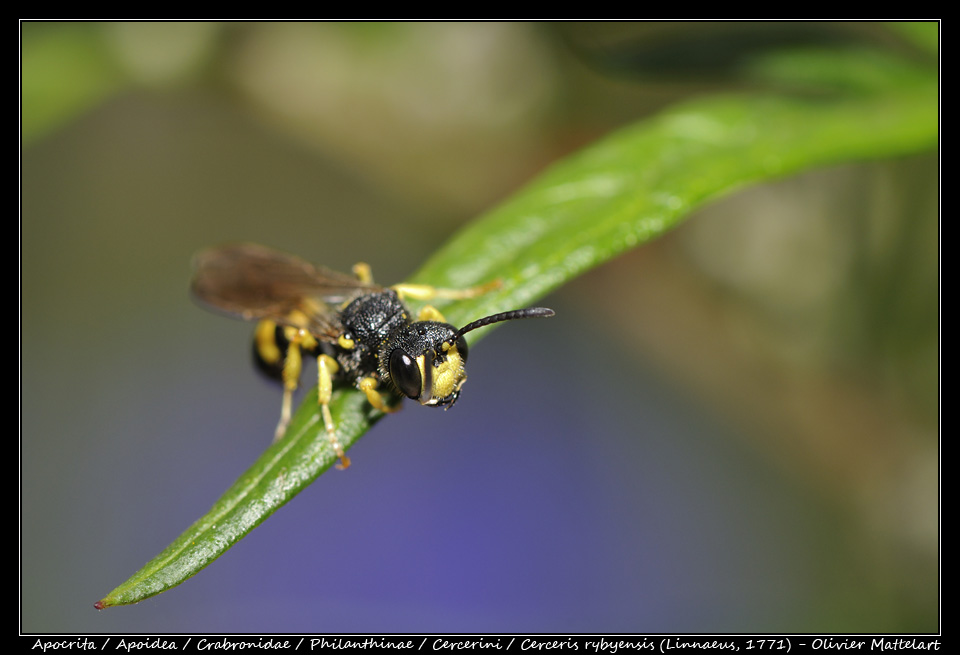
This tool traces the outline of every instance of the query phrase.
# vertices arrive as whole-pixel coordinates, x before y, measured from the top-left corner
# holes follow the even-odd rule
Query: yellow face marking
[[[466,379],[465,365],[454,344],[446,349],[446,359],[438,366],[432,367],[428,374],[424,355],[419,356],[416,361],[421,374],[422,385],[420,401],[421,405],[435,405],[446,398],[459,391]],[[426,388],[428,376],[431,382],[430,390]]]
[[[351,350],[355,347],[355,343],[353,339],[349,338],[346,334],[341,334],[337,340],[338,345],[342,348],[346,350]]]

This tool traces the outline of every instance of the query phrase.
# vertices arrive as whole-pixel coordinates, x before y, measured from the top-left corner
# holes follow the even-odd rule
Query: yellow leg
[[[282,379],[284,387],[281,416],[275,431],[274,442],[278,441],[285,433],[291,417],[292,396],[298,386],[302,365],[302,359],[299,341],[292,332],[288,337],[290,342],[286,354],[282,371]]]
[[[418,314],[418,321],[432,321],[446,323],[446,320],[442,314],[437,309],[430,305],[427,305],[422,308]]]
[[[285,327],[285,336],[289,344],[285,356],[281,375],[284,388],[280,419],[275,431],[274,441],[277,441],[284,436],[291,417],[292,399],[293,393],[297,390],[302,369],[302,355],[301,346],[311,349],[316,347],[317,343],[314,337],[305,330],[301,330],[291,327]],[[267,339],[261,335],[261,331],[265,333],[267,328],[261,327],[275,325],[268,321],[262,321],[257,330],[258,346],[262,357],[265,357],[265,350],[260,343],[260,339]],[[277,348],[276,357],[281,356]]]
[[[402,297],[408,297],[418,300],[429,300],[435,298],[448,299],[452,300],[478,297],[501,287],[503,281],[496,279],[484,284],[464,289],[437,288],[430,285],[416,284],[398,284],[390,287]],[[373,283],[372,270],[368,264],[360,262],[353,266],[352,270],[355,276],[363,283]]]
[[[386,404],[382,396],[377,390],[379,382],[376,378],[370,376],[360,379],[357,385],[358,389],[364,392],[370,405],[376,409],[385,413],[392,413],[400,410],[401,404],[393,407]]]
[[[281,439],[285,433],[291,415],[292,395],[294,390],[285,386],[283,394],[281,416],[275,430],[273,441],[275,442]]]
[[[373,280],[371,268],[367,263],[359,262],[352,267],[353,274],[363,283],[372,283]]]
[[[408,297],[419,300],[429,300],[434,298],[449,299],[466,299],[480,296],[502,287],[502,282],[498,279],[481,285],[464,289],[453,289],[439,288],[428,285],[414,284],[400,284],[390,287],[402,297]]]
[[[329,407],[332,396],[333,386],[333,377],[339,369],[336,359],[322,353],[318,358],[318,401],[329,441],[339,460],[336,466],[342,470],[348,468],[351,460],[346,456],[343,448],[336,435],[335,427]]]

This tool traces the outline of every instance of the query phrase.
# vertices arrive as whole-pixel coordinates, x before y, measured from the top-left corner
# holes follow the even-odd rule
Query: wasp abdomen
[[[266,377],[279,382],[283,382],[283,373],[290,344],[286,332],[289,328],[278,324],[270,320],[261,320],[256,328],[252,351],[254,363],[258,371]],[[320,350],[319,345],[315,348],[305,347],[302,343],[299,348],[306,353],[317,355]]]
[[[281,381],[286,353],[289,343],[283,333],[282,327],[270,320],[263,320],[258,323],[255,333],[252,352],[255,365],[258,371],[265,376],[276,381]]]

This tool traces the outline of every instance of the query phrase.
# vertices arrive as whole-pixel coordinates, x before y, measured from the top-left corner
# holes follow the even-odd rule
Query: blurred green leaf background
[[[548,299],[559,315],[548,324],[496,332],[472,354],[470,387],[453,413],[409,409],[380,423],[351,453],[356,465],[345,474],[328,474],[191,583],[136,607],[96,613],[91,602],[165,546],[213,502],[267,445],[280,394],[255,376],[248,362],[250,327],[201,312],[186,299],[190,255],[203,246],[236,239],[266,243],[343,270],[362,258],[387,283],[407,277],[460,226],[516,189],[551,162],[617,127],[684,100],[708,94],[763,91],[817,98],[872,89],[841,53],[867,48],[903,74],[905,94],[917,66],[936,69],[937,25],[786,23],[327,24],[307,23],[22,23],[21,417],[21,629],[27,631],[937,631],[938,627],[939,171],[936,153],[820,170],[739,193],[700,212],[678,230],[576,280]]]

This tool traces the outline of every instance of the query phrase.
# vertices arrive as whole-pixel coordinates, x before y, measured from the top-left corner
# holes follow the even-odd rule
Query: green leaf
[[[938,140],[937,71],[914,67],[906,61],[889,68],[883,58],[865,55],[855,62],[851,53],[844,55],[844,70],[869,80],[850,93],[816,97],[727,96],[691,102],[630,126],[557,163],[503,205],[464,229],[428,262],[412,281],[447,287],[466,287],[499,277],[503,287],[482,297],[443,305],[448,320],[459,325],[486,314],[527,306],[577,275],[667,231],[700,205],[744,186],[818,166],[847,161],[896,156],[932,148]],[[209,512],[144,568],[96,604],[99,608],[136,602],[179,584],[209,564],[332,465],[336,459],[324,431],[313,393],[308,396],[291,423],[287,437],[275,444],[231,487]],[[331,407],[340,442],[347,450],[380,417],[356,390],[346,389],[337,392]],[[475,343],[481,329],[470,336]]]

